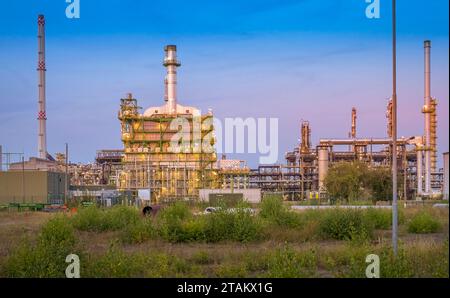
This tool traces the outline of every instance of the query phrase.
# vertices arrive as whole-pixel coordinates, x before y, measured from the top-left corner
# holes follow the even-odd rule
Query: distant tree
[[[357,161],[352,162],[339,162],[330,167],[324,182],[328,195],[332,202],[338,201],[345,202],[353,201],[359,199],[370,197],[372,201],[388,201],[392,199],[392,175],[390,167],[369,167],[364,163]],[[398,180],[399,198],[403,197],[403,175],[399,173]]]
[[[372,201],[376,202],[377,201],[387,201],[391,200],[392,196],[392,176],[390,168],[382,167],[369,168],[364,178],[364,187],[369,191],[371,195]]]
[[[392,200],[392,173],[390,167],[372,167],[374,168],[369,168],[365,176],[364,183],[364,187],[370,192],[372,200],[375,202],[378,201],[388,201]],[[402,173],[398,173],[397,185],[399,197],[402,198],[404,197],[403,189],[404,181],[404,177]]]
[[[332,201],[343,201],[347,202],[352,200],[359,199],[363,192],[364,188],[365,174],[366,176],[368,170],[367,165],[358,161],[353,162],[340,162],[335,164],[329,169],[324,182],[328,194]]]

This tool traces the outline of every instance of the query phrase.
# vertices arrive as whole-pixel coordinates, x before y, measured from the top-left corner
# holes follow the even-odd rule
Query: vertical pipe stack
[[[387,134],[389,138],[392,138],[392,127],[393,129],[392,123],[393,125],[392,118],[392,99],[391,97],[388,101],[386,113],[387,123]]]
[[[416,171],[417,181],[417,195],[420,196],[422,195],[423,191],[423,148],[422,144],[420,144],[416,146],[417,162],[417,167],[416,165],[417,173]]]
[[[47,159],[46,132],[46,110],[45,77],[46,68],[45,61],[45,19],[43,15],[39,15],[38,18],[38,66],[37,68],[39,80],[38,89],[39,94],[38,103],[38,122],[39,126],[38,131],[38,157],[43,159]]]
[[[424,99],[425,103],[422,112],[424,113],[425,123],[425,194],[430,194],[431,190],[431,149],[431,115],[433,112],[433,108],[431,96],[431,75],[430,57],[431,45],[431,41],[428,40],[424,42],[425,56],[425,78]]]
[[[168,111],[167,109],[168,114],[176,114],[177,110],[177,96],[176,92],[177,74],[177,69],[181,64],[177,61],[176,50],[176,45],[167,45],[165,48],[165,56],[163,64],[167,69],[167,74],[166,78],[167,84],[167,103]]]
[[[309,153],[311,146],[310,136],[311,134],[309,123],[308,121],[303,121],[301,125],[301,146],[300,151],[302,154],[306,154]]]
[[[352,118],[351,125],[351,138],[356,138],[356,124],[357,114],[356,109],[354,106],[352,109],[352,116],[351,120]]]
[[[329,154],[328,147],[326,146],[319,146],[318,149],[318,166],[319,186],[318,184],[320,193],[321,192],[325,191],[325,184],[324,184],[326,176],[328,171],[329,161]]]

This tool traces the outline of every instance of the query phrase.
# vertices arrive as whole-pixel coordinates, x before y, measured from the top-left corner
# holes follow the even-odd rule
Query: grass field
[[[137,209],[129,207],[116,207],[104,210],[93,207],[82,208],[75,214],[52,214],[37,212],[0,212],[0,277],[65,277],[65,255],[76,252],[81,258],[81,277],[365,277],[366,255],[377,254],[380,258],[380,277],[448,277],[448,249],[449,219],[448,208],[436,208],[420,206],[400,209],[400,244],[397,258],[393,257],[390,245],[390,210],[325,210],[291,211],[279,201],[271,199],[258,206],[260,212],[255,216],[238,207],[234,212],[219,212],[207,215],[194,215],[201,207],[189,207],[180,203],[165,208],[154,218],[144,218]]]

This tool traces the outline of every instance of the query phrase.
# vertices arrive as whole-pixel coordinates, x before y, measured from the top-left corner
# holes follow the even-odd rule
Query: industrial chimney
[[[44,15],[38,15],[38,64],[37,68],[39,80],[38,89],[39,96],[38,101],[38,126],[39,124],[38,133],[38,157],[43,159],[47,159],[46,132],[46,105],[45,82],[45,74],[46,70],[45,59],[45,20]]]
[[[177,61],[176,50],[176,45],[167,45],[165,48],[165,56],[163,64],[167,69],[167,74],[165,79],[166,91],[167,110],[169,114],[177,114],[177,96],[176,92],[177,76],[177,69],[181,64]]]
[[[424,42],[424,47],[425,53],[424,60],[425,71],[424,76],[425,80],[424,85],[424,105],[422,111],[424,113],[425,123],[425,189],[425,194],[430,194],[431,190],[431,161],[433,148],[432,143],[432,117],[434,113],[435,106],[431,97],[431,64],[430,59],[431,45],[431,41],[428,40]]]

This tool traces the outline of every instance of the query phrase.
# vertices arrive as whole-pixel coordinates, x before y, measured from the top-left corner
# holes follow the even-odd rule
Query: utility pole
[[[24,158],[22,155],[22,203],[25,203],[25,169]]]
[[[392,110],[392,192],[393,190],[392,197],[393,200],[392,205],[392,244],[393,248],[394,256],[397,256],[398,244],[398,207],[397,196],[398,198],[397,189],[397,102],[396,67],[396,0],[392,0],[392,39],[393,49],[392,62],[393,79]]]
[[[68,185],[70,184],[70,180],[68,174],[68,143],[65,143],[65,179],[65,193],[64,197],[65,201],[64,203],[67,203],[68,195]]]

